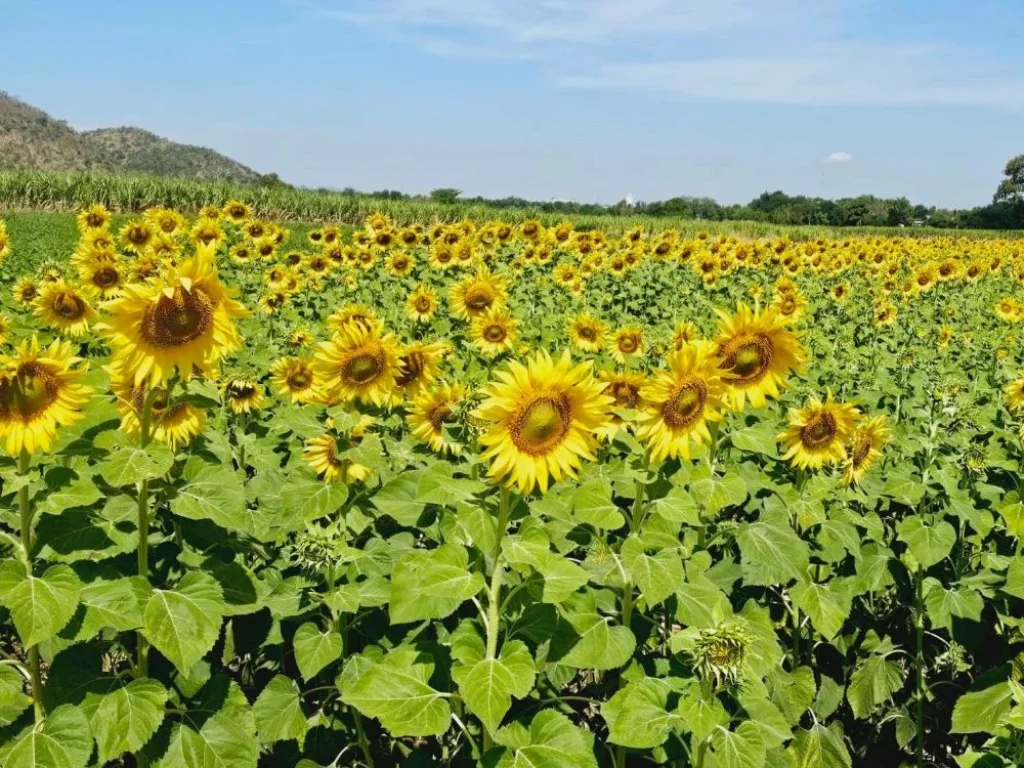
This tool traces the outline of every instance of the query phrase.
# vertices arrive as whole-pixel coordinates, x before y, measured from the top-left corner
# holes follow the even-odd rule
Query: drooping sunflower
[[[276,313],[281,309],[289,304],[291,300],[291,295],[285,291],[278,290],[271,291],[261,296],[259,300],[259,304],[261,309],[264,314],[272,315]]]
[[[13,456],[49,451],[55,442],[58,427],[73,424],[81,418],[81,411],[90,397],[92,388],[76,381],[87,371],[87,364],[74,355],[71,344],[62,340],[54,340],[49,347],[41,350],[37,337],[33,336],[31,340],[21,343],[10,356],[0,357],[0,439],[4,439],[7,452]]]
[[[372,469],[351,461],[350,459],[338,455],[339,446],[337,438],[329,432],[306,440],[302,458],[328,483],[333,483],[339,480],[344,483],[363,481],[371,474]]]
[[[736,410],[742,410],[748,397],[754,408],[764,407],[767,396],[777,399],[788,375],[801,370],[807,355],[796,336],[787,327],[787,321],[780,316],[776,310],[770,307],[759,313],[753,312],[748,305],[739,302],[735,316],[718,310],[719,325],[715,341],[718,345],[717,356],[722,359],[723,377],[729,387],[724,399]]]
[[[1012,412],[1024,407],[1024,371],[1018,378],[1007,384],[1004,390],[1008,407]]]
[[[309,346],[309,342],[313,341],[313,335],[307,327],[303,326],[294,330],[288,334],[288,346],[302,349]]]
[[[84,233],[91,231],[106,230],[110,225],[112,218],[111,212],[102,204],[94,204],[83,210],[76,217],[76,222],[80,232]]]
[[[645,347],[642,329],[638,326],[629,326],[616,331],[611,342],[609,351],[613,359],[622,366],[630,360],[643,354]]]
[[[137,384],[132,373],[115,364],[109,369],[111,373],[110,388],[117,398],[117,405],[121,418],[120,430],[131,437],[137,437],[142,433],[141,415],[148,398],[150,405],[150,438],[156,442],[166,444],[173,451],[190,443],[202,430],[206,422],[206,415],[203,410],[183,400],[170,401],[167,389],[161,386],[150,388],[145,382]]]
[[[399,367],[395,377],[395,383],[398,390],[403,394],[409,396],[414,396],[431,383],[436,380],[442,358],[448,348],[447,344],[436,342],[431,343],[423,342],[416,342],[405,346],[399,351],[398,362]]]
[[[788,428],[777,436],[777,440],[783,444],[784,450],[783,458],[799,469],[820,469],[827,464],[837,464],[847,457],[846,447],[853,432],[859,415],[858,409],[853,404],[837,403],[829,392],[823,402],[813,396],[804,408],[790,410]]]
[[[248,414],[259,410],[262,406],[264,399],[264,387],[256,381],[248,379],[233,378],[226,381],[222,386],[223,395],[232,411],[239,414],[243,413]]]
[[[612,398],[602,393],[603,385],[594,378],[591,363],[573,364],[567,351],[556,363],[545,350],[530,358],[526,364],[512,362],[507,369],[496,373],[497,379],[484,388],[485,399],[473,413],[474,418],[486,426],[480,440],[485,448],[483,458],[492,462],[488,472],[490,478],[517,486],[524,495],[537,487],[545,493],[551,480],[557,481],[566,476],[575,477],[583,459],[593,460],[597,441],[596,433],[607,421]]]
[[[406,314],[408,318],[419,323],[429,322],[434,316],[439,305],[437,294],[430,286],[421,283],[410,293],[406,301]]]
[[[453,423],[456,417],[456,408],[464,400],[466,392],[464,385],[457,384],[443,384],[426,390],[417,395],[407,416],[407,424],[414,436],[425,443],[435,452],[441,454],[462,452],[462,445],[449,440],[445,433],[445,425]]]
[[[98,315],[86,298],[76,287],[63,281],[46,284],[35,302],[35,311],[45,325],[73,338],[80,338],[88,332],[91,323],[97,319]]]
[[[682,321],[677,324],[673,330],[673,334],[672,345],[674,350],[680,350],[688,344],[700,338],[700,333],[695,324],[689,321]]]
[[[633,417],[622,414],[621,411],[637,411],[646,405],[641,393],[647,382],[646,374],[627,371],[603,371],[598,374],[598,380],[605,385],[604,394],[613,398],[607,422],[598,430],[599,437],[608,441],[614,440],[621,429],[626,429],[631,426]]]
[[[569,322],[568,333],[569,339],[572,345],[583,352],[594,353],[598,352],[603,345],[606,328],[605,324],[587,311],[576,316]]]
[[[659,462],[669,458],[690,458],[690,446],[708,443],[712,440],[707,423],[722,420],[724,407],[722,400],[726,387],[721,375],[721,360],[716,356],[714,343],[697,340],[670,354],[667,368],[656,375],[640,392],[646,405],[638,417],[637,437],[648,445],[652,460]]]
[[[487,357],[496,357],[512,348],[518,335],[518,321],[506,309],[494,307],[485,314],[474,318],[471,324],[469,335],[476,347]]]
[[[232,292],[219,281],[211,251],[200,249],[196,256],[146,283],[128,285],[121,296],[105,303],[111,319],[99,326],[115,349],[115,362],[134,373],[137,383],[148,379],[152,385],[164,384],[176,372],[187,380],[196,370],[203,371],[242,345],[234,321],[247,315],[245,308],[232,297]]]
[[[475,275],[467,278],[451,287],[449,294],[449,303],[452,313],[463,319],[474,319],[487,313],[492,309],[503,305],[506,295],[506,289],[504,281],[483,269]]]
[[[313,402],[319,399],[319,387],[312,359],[307,358],[287,357],[276,361],[270,366],[271,381],[278,391],[283,395],[291,398],[291,403],[300,403]]]
[[[843,476],[847,485],[857,484],[882,454],[883,449],[890,439],[891,433],[886,423],[886,418],[883,414],[870,419],[857,428],[853,435],[848,450],[848,455],[843,468]]]
[[[322,343],[314,359],[314,369],[321,383],[323,393],[327,398],[341,402],[359,401],[365,404],[385,405],[395,387],[399,368],[397,339],[391,334],[380,336],[374,330],[357,323],[350,323],[343,327],[331,341]]]

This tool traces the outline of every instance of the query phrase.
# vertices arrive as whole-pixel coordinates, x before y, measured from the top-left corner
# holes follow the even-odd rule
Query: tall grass
[[[99,201],[118,213],[133,213],[158,204],[193,212],[207,204],[221,205],[230,199],[241,199],[253,205],[259,215],[276,220],[310,222],[360,223],[371,212],[382,211],[398,222],[469,219],[480,222],[497,218],[515,223],[536,218],[546,225],[569,219],[579,229],[601,228],[613,232],[639,225],[654,229],[673,227],[688,236],[700,231],[749,237],[787,236],[799,240],[857,235],[903,235],[919,237],[956,234],[974,237],[1024,236],[1022,232],[1011,233],[982,230],[901,229],[886,227],[839,228],[818,226],[788,226],[762,222],[742,221],[710,222],[667,217],[604,215],[569,215],[530,208],[505,208],[470,202],[441,203],[427,199],[392,200],[363,194],[245,185],[234,182],[137,175],[111,175],[92,172],[0,171],[0,210],[58,211],[70,212]]]

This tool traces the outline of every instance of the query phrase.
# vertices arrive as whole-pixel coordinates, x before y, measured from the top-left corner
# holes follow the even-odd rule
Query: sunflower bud
[[[716,687],[720,687],[724,684],[737,684],[742,674],[742,669],[751,645],[752,639],[749,634],[740,627],[735,625],[724,624],[711,629],[702,630],[691,652],[695,660],[695,670],[702,679],[709,680],[713,679]]]

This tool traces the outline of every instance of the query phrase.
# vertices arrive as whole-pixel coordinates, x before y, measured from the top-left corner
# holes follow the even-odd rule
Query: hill
[[[114,174],[151,174],[209,180],[224,180],[245,183],[259,183],[264,178],[254,170],[211,149],[177,143],[137,127],[120,127],[78,132],[64,121],[53,118],[45,112],[0,91],[0,170],[97,171]]]

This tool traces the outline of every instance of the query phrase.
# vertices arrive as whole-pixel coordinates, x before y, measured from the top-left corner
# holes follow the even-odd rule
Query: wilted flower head
[[[744,662],[749,652],[752,639],[745,630],[735,624],[721,624],[714,628],[702,630],[698,636],[691,652],[695,660],[695,670],[704,681],[713,679],[716,687],[726,684],[735,684],[739,682]]]

